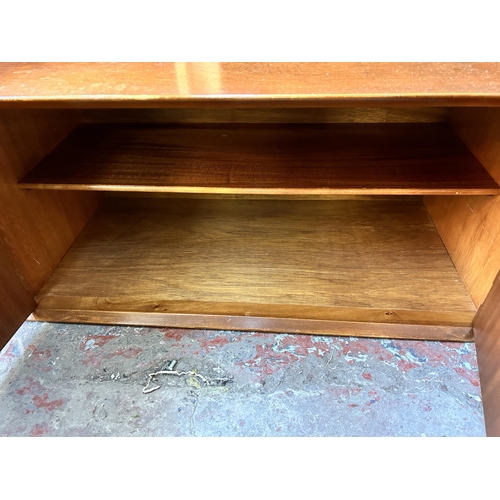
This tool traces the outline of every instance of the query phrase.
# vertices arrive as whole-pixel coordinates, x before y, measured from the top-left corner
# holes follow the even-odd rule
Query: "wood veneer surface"
[[[24,321],[35,308],[36,306],[33,296],[26,290],[18,276],[12,263],[0,239],[0,350],[5,345],[12,335],[21,325]]]
[[[74,112],[66,110],[5,110],[0,110],[0,237],[3,241],[4,249],[12,263],[20,280],[33,297],[41,288],[99,203],[102,196],[98,193],[77,193],[46,191],[27,191],[19,189],[17,183],[23,177],[70,133],[78,123],[78,117]]]
[[[117,198],[106,198],[104,205],[87,225],[37,298],[39,305],[35,316],[45,320],[122,322],[133,324],[200,325],[216,324],[229,327],[228,317],[238,317],[233,324],[258,325],[262,318],[274,321],[271,328],[276,330],[283,319],[282,328],[292,328],[290,321],[310,323],[309,327],[296,325],[292,331],[320,331],[335,334],[335,321],[340,326],[336,334],[363,333],[362,325],[346,325],[350,322],[360,322],[380,336],[405,336],[405,327],[398,335],[396,325],[407,325],[411,338],[467,339],[475,309],[462,284],[421,201],[413,199],[387,200],[292,201]],[[427,325],[427,331],[418,331],[421,325]]]
[[[496,63],[1,63],[0,68],[0,106],[56,106],[82,107],[113,106],[119,107],[202,106],[255,106],[256,101],[259,105],[299,107],[349,105],[415,105],[417,100],[419,106],[453,105],[500,105],[500,64]]]
[[[360,124],[280,125],[272,124],[190,125],[180,126],[156,125],[82,125],[52,153],[39,163],[19,184],[23,188],[56,189],[246,194],[477,194],[500,194],[500,187],[446,124],[436,123],[414,124]]]
[[[463,197],[443,196],[426,196],[424,202],[468,291],[476,306],[479,307],[487,295],[500,268],[500,197],[467,196]],[[451,111],[451,123],[457,133],[496,181],[500,183],[500,110],[494,109],[476,108],[478,109],[456,109]]]
[[[499,366],[500,352],[500,272],[488,295],[480,308],[473,322],[473,327],[479,370],[486,428],[488,436],[500,437],[500,370]]]
[[[374,107],[368,108],[356,107],[344,108],[340,107],[320,108],[273,108],[269,107],[261,108],[203,108],[126,108],[122,109],[110,108],[84,109],[80,110],[82,123],[129,123],[134,124],[145,123],[149,124],[158,123],[220,123],[224,124],[233,123],[419,123],[446,122],[448,115],[449,108],[439,107],[398,108],[390,107]]]

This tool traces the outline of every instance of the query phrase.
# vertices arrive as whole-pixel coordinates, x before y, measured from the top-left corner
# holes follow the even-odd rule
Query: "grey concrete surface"
[[[265,333],[63,324],[26,322],[0,354],[0,402],[1,408],[0,435],[5,436],[483,436],[485,432],[474,344],[369,339]],[[150,373],[165,369],[171,360],[176,360],[175,369],[185,375],[158,375],[150,387],[160,387],[147,395],[143,393]]]

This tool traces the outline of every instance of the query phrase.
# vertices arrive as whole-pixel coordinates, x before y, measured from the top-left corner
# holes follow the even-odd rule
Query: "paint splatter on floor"
[[[37,323],[26,322],[0,354],[0,401],[3,417],[0,422],[0,436],[10,436],[484,436],[485,431],[475,349],[472,343],[405,341],[245,332]],[[163,369],[173,359],[178,361],[176,370],[193,371],[210,378],[231,378],[229,383],[208,386],[198,377],[157,376],[156,383],[162,387],[149,394],[142,394],[150,373]]]

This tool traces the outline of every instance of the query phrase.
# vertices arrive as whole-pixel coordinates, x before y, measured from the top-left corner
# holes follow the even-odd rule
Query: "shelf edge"
[[[365,337],[417,340],[451,341],[468,342],[473,340],[471,327],[461,326],[443,326],[376,323],[279,318],[215,315],[191,314],[140,313],[134,312],[73,310],[59,309],[38,309],[31,315],[30,320],[39,321],[79,323],[113,324],[160,327],[251,331],[280,332],[303,334]]]

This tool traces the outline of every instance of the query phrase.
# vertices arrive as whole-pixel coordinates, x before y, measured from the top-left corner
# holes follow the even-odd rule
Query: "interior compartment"
[[[90,190],[106,191],[108,195],[40,292],[33,318],[42,320],[251,330],[445,340],[470,340],[475,307],[419,195],[499,194],[499,186],[444,120],[448,113],[444,109],[398,110],[236,110],[230,115],[234,123],[226,123],[228,110],[170,110],[86,110],[81,119],[82,124],[18,184],[24,189]]]
[[[288,329],[293,320],[302,320],[294,331],[316,332],[318,327],[337,333],[335,322],[379,323],[378,334],[394,335],[394,325],[420,325],[420,330],[408,328],[398,335],[431,338],[437,334],[453,339],[467,339],[475,309],[419,197],[327,200],[319,201],[131,198],[110,196],[89,222],[38,296],[37,318],[47,320],[110,322],[171,326],[178,314],[190,319],[190,325],[203,326],[205,316],[245,316],[245,325],[239,320],[238,329]],[[286,326],[279,326],[279,319],[287,320]]]
[[[44,189],[241,194],[353,194],[500,194],[500,188],[454,132],[445,123],[271,124],[89,124],[80,126],[20,182],[20,187]]]

